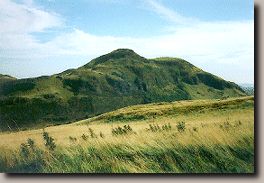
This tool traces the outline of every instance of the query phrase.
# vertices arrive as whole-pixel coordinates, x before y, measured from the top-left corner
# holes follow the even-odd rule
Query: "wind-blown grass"
[[[118,120],[109,122],[108,117],[112,115],[117,115],[118,111],[104,115],[104,118],[99,118],[80,122],[76,124],[51,127],[44,129],[52,139],[53,137],[57,147],[52,150],[44,146],[45,142],[43,138],[43,130],[35,130],[12,133],[4,133],[0,134],[0,172],[23,172],[90,173],[254,173],[254,123],[253,98],[249,97],[247,98],[235,99],[230,99],[218,102],[212,101],[213,105],[209,105],[209,101],[190,101],[186,103],[195,105],[200,102],[199,108],[192,110],[187,106],[185,112],[181,107],[181,112],[176,110],[177,106],[173,106],[174,113],[166,113],[165,108],[172,110],[165,104],[156,104],[126,108],[120,111],[131,113],[136,109],[138,113],[143,114],[149,106],[149,111],[159,108],[163,111],[163,115],[147,115],[147,119],[134,120],[131,122],[127,120]],[[113,134],[113,130],[122,129],[121,132],[128,128],[128,124],[131,133],[123,133],[120,135]],[[27,156],[23,155],[21,147],[21,143],[28,144],[28,149]],[[150,131],[150,125],[155,126],[159,126],[160,130]],[[69,140],[70,137],[76,140]],[[104,134],[102,138],[100,134]],[[33,144],[31,148],[29,144]],[[185,104],[184,102],[178,105]]]

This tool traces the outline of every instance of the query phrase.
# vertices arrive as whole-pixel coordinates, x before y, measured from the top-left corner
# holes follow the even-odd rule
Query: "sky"
[[[0,0],[0,73],[14,76],[18,78],[24,78],[55,74],[71,68],[77,68],[85,64],[94,58],[120,48],[128,48],[147,58],[164,57],[179,57],[184,59],[204,70],[230,81],[238,83],[254,83],[254,7],[253,0],[95,0],[77,0],[73,1],[61,0]]]

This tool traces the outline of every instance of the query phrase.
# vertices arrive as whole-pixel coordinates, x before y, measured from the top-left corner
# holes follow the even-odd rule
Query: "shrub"
[[[171,126],[169,122],[168,124],[166,124],[162,126],[162,130],[168,131],[171,130]]]
[[[124,125],[124,129],[129,132],[133,131],[131,127],[129,126],[131,125]]]
[[[84,140],[87,141],[88,137],[88,136],[84,134],[80,137]]]
[[[172,127],[171,126],[169,122],[168,124],[161,125],[163,126],[161,127],[157,124],[149,124],[149,128],[147,128],[147,131],[155,132],[162,131],[167,131],[171,130]]]
[[[29,138],[28,137],[27,143],[30,148],[33,149],[35,148],[35,143],[33,139]]]
[[[181,121],[182,122],[178,122],[177,126],[176,126],[179,132],[181,132],[185,131],[186,127],[185,126],[185,122]]]
[[[91,138],[97,138],[97,136],[94,132],[93,129],[89,128],[89,131]]]
[[[22,143],[20,146],[20,154],[23,156],[21,157],[28,158],[31,152],[35,151],[35,144],[34,140],[33,140],[30,138],[28,138],[26,143]]]
[[[70,142],[75,143],[77,140],[77,138],[75,137],[69,136],[69,138]]]
[[[30,152],[27,144],[26,143],[22,143],[20,146],[20,153],[22,157],[27,158],[28,157]]]
[[[198,128],[197,127],[193,127],[193,131],[198,132]]]
[[[123,128],[119,126],[117,128],[113,128],[112,131],[112,135],[116,136],[117,135],[122,135],[126,134],[133,133],[133,131],[131,127],[129,126],[131,125],[124,125]]]
[[[149,125],[150,128],[148,129],[153,132],[156,132],[161,130],[161,127],[160,129],[159,125],[152,124],[154,125],[150,124]]]
[[[103,133],[101,131],[100,133],[100,137],[103,138],[105,137]]]
[[[49,149],[47,150],[49,150],[53,151],[56,147],[56,145],[54,141],[54,138],[50,137],[48,133],[49,132],[45,132],[44,130],[43,135],[43,136],[45,143],[45,147]]]

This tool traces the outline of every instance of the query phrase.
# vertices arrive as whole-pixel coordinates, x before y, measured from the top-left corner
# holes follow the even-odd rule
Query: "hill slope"
[[[5,82],[8,81],[15,80],[17,79],[13,77],[8,75],[4,75],[0,74],[0,85]]]
[[[53,143],[57,146],[51,149],[50,144],[43,137],[43,129],[21,131],[12,133],[0,133],[0,171],[12,173],[31,173],[35,172],[42,173],[154,173],[254,173],[254,97],[239,97],[220,100],[218,99],[196,100],[156,103],[130,106],[76,123],[45,128],[46,134],[54,139]],[[137,116],[145,116],[145,119],[138,119]]]
[[[80,68],[68,70],[56,75],[35,78],[14,80],[6,81],[0,85],[0,112],[1,130],[21,128],[22,127],[40,127],[48,125],[59,124],[86,118],[126,106],[137,104],[190,99],[217,98],[243,96],[247,94],[237,85],[222,79],[209,73],[205,72],[184,60],[176,58],[167,58],[147,59],[128,49],[119,49],[97,58]]]

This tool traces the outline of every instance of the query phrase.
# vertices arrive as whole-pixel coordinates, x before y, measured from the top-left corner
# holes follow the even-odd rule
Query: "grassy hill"
[[[247,95],[254,95],[254,84],[240,84],[240,87],[244,90]]]
[[[223,99],[189,100],[130,106],[71,124],[48,127],[44,129],[22,131],[13,133],[5,132],[0,133],[0,172],[31,172],[83,173],[254,173],[254,97],[245,97]]]
[[[22,79],[14,79],[6,80],[0,84],[0,127],[2,131],[32,128],[37,128],[45,126],[67,123],[87,118],[127,106],[138,104],[143,104],[157,102],[168,102],[177,100],[215,98],[222,98],[242,96],[246,95],[244,91],[236,84],[222,79],[209,73],[205,72],[186,61],[178,58],[165,58],[147,59],[128,49],[119,49],[90,61],[88,64],[76,69],[72,69],[50,76],[44,76],[36,78]]]
[[[4,83],[8,81],[16,80],[17,79],[13,77],[8,75],[4,75],[0,74],[0,86]],[[2,88],[1,86],[0,89]]]

